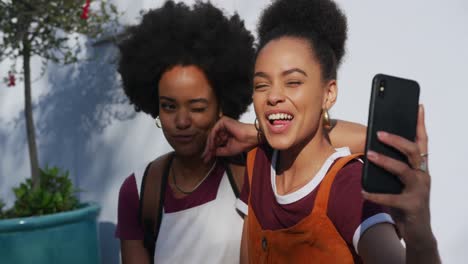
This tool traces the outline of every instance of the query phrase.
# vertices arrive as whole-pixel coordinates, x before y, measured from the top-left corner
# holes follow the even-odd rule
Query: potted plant
[[[17,187],[13,189],[16,198],[13,208],[3,210],[4,204],[0,204],[0,231],[0,263],[100,263],[97,234],[97,218],[99,211],[99,206],[95,204],[80,204],[76,196],[76,191],[72,185],[68,172],[63,172],[58,167],[46,168],[40,170],[40,184],[38,188],[34,188],[31,179],[27,179]]]
[[[99,254],[97,242],[97,216],[100,208],[94,204],[80,204],[76,198],[74,189],[68,176],[68,172],[64,172],[57,168],[48,168],[40,169],[36,144],[31,95],[31,59],[35,56],[42,58],[43,66],[40,76],[44,74],[49,61],[59,64],[69,64],[78,62],[83,43],[80,39],[80,35],[85,35],[91,38],[101,38],[108,28],[116,28],[119,14],[115,6],[103,0],[56,0],[42,1],[20,0],[0,1],[0,61],[9,60],[12,66],[6,79],[9,86],[15,86],[16,63],[19,59],[22,64],[21,71],[25,97],[25,119],[31,171],[31,177],[14,189],[16,200],[12,208],[6,210],[0,201],[0,263],[99,263]]]

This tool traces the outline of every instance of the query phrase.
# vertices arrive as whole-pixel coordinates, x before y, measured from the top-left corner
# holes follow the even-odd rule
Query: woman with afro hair
[[[184,4],[168,1],[160,8],[147,12],[143,17],[141,23],[128,29],[126,36],[119,45],[120,53],[119,70],[125,92],[137,111],[143,111],[153,117],[174,151],[157,158],[148,165],[143,175],[131,175],[122,184],[119,196],[118,221],[116,235],[121,241],[122,263],[238,263],[243,220],[235,207],[236,197],[243,184],[245,167],[241,159],[229,159],[213,158],[204,163],[201,157],[211,128],[223,116],[237,120],[252,101],[252,72],[255,55],[252,35],[245,27],[238,15],[228,17],[210,3],[197,2],[191,7]],[[338,134],[349,134],[353,131],[361,131],[362,127],[355,124],[339,121],[336,130],[330,137],[344,138]],[[256,138],[246,144],[255,144]]]
[[[379,131],[378,137],[382,142],[399,150],[406,155],[412,167],[372,151],[367,155],[369,160],[399,176],[405,185],[403,193],[398,195],[370,194],[361,192],[361,176],[363,164],[358,155],[352,155],[348,148],[334,148],[329,139],[330,128],[328,111],[335,103],[337,96],[337,70],[344,54],[347,35],[346,17],[332,0],[277,0],[264,10],[258,26],[259,42],[253,77],[253,102],[257,118],[255,126],[265,143],[250,151],[247,158],[247,171],[237,208],[245,215],[241,251],[241,263],[439,263],[439,259],[436,240],[431,230],[429,212],[429,195],[430,177],[426,171],[418,169],[426,157],[420,153],[427,153],[427,140],[422,107],[419,112],[416,143],[391,134]],[[237,141],[246,142],[243,138],[256,139],[256,132],[246,135],[245,131],[251,131],[252,125],[243,124],[228,118],[222,118],[213,129],[207,145],[206,157],[234,153],[233,148]],[[406,250],[400,242],[400,238],[405,240]],[[386,206],[393,207],[394,211],[389,211]]]

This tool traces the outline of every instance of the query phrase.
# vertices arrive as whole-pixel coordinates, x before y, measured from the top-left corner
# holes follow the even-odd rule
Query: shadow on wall
[[[101,259],[101,263],[106,264],[120,264],[120,251],[119,240],[114,237],[116,226],[114,223],[108,222],[99,222],[99,235],[100,245]]]
[[[83,187],[79,182],[92,181],[92,188],[85,187],[84,193],[79,194],[80,199],[87,198],[104,204],[103,198],[113,179],[113,173],[106,173],[112,170],[114,149],[110,146],[99,146],[99,153],[92,153],[89,146],[93,144],[93,138],[99,138],[112,123],[130,120],[136,116],[134,109],[128,102],[121,86],[116,69],[117,57],[117,49],[112,43],[98,47],[88,47],[86,57],[91,59],[72,65],[48,65],[48,77],[49,92],[39,98],[33,107],[36,127],[36,137],[41,168],[46,165],[59,167],[70,171],[70,175],[75,185],[79,189]],[[116,225],[110,222],[99,222],[99,232],[102,262],[112,264],[120,262],[119,251],[119,242],[114,236]],[[14,135],[6,135],[0,130],[0,146],[8,145],[13,148],[10,158],[14,160],[25,160],[14,153],[24,153],[22,148],[27,149],[24,124],[24,111],[21,111],[18,115],[9,125],[14,126],[14,130],[22,132]],[[99,162],[99,172],[93,171],[92,164]],[[7,179],[3,174],[0,178],[0,184],[4,184]]]
[[[106,206],[102,198],[113,179],[113,174],[104,172],[112,170],[113,147],[99,146],[99,153],[93,153],[89,149],[93,139],[103,135],[106,129],[114,122],[128,121],[136,116],[134,109],[128,102],[121,87],[116,69],[117,49],[114,45],[108,44],[97,48],[89,47],[85,56],[92,59],[72,65],[65,66],[48,64],[48,77],[49,92],[38,99],[33,107],[36,129],[36,137],[41,168],[46,165],[59,167],[70,171],[70,175],[77,188],[82,188],[82,183],[87,179],[92,182],[92,188],[85,187],[85,193],[79,196],[90,196],[102,206]],[[23,156],[27,148],[25,130],[24,111],[21,111],[12,121],[0,124],[9,126],[13,129],[0,129],[0,147],[6,146],[9,154],[2,158],[9,165],[1,171],[13,171],[17,163],[29,163],[29,160],[25,161]],[[119,251],[119,242],[114,236],[116,225],[110,222],[99,222],[99,229],[100,246],[103,263],[116,264],[120,262]],[[0,186],[16,184],[13,179],[17,179],[19,175],[0,175]],[[9,188],[7,193],[2,193],[0,198],[8,201],[12,200],[12,193]],[[98,173],[92,171],[92,164],[98,162],[100,164]]]
[[[90,169],[98,153],[88,153],[87,148],[93,135],[99,135],[114,121],[123,121],[135,117],[135,110],[128,104],[117,76],[116,66],[117,50],[115,46],[109,44],[101,47],[89,47],[86,57],[91,59],[78,64],[66,66],[54,65],[49,66],[49,76],[50,93],[40,98],[37,106],[42,114],[36,118],[37,134],[40,139],[39,151],[42,165],[49,164],[69,169],[76,186],[81,186],[80,182],[91,176],[94,184],[99,190],[85,190],[99,194],[103,193],[103,187],[107,186],[111,178],[110,174],[93,175]],[[104,172],[112,166],[111,153],[104,153],[106,149],[100,149],[99,156],[109,158],[99,159]],[[97,200],[101,200],[98,194]]]

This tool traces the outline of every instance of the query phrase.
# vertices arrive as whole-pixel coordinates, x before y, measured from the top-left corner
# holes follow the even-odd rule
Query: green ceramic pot
[[[96,264],[100,263],[97,223],[97,218],[100,208],[97,204],[85,204],[79,209],[72,211],[43,216],[0,220],[0,263],[9,264],[38,264],[65,263],[70,264],[79,263]]]

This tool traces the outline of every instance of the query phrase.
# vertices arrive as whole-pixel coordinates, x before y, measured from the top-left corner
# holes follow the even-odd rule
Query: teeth
[[[275,114],[270,114],[268,117],[269,120],[291,120],[292,118],[292,116],[288,114],[282,113],[277,113]]]

